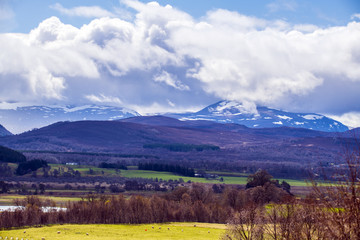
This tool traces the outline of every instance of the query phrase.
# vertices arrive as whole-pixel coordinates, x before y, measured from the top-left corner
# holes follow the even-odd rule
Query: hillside
[[[181,162],[186,166],[227,170],[248,171],[255,171],[259,168],[271,169],[281,176],[295,175],[300,173],[304,176],[308,168],[315,168],[325,164],[334,164],[344,149],[344,142],[349,146],[357,143],[353,138],[344,134],[320,132],[307,129],[283,127],[258,129],[250,128],[236,124],[224,124],[208,121],[181,121],[160,116],[154,117],[137,117],[119,121],[94,121],[60,122],[35,130],[18,135],[4,137],[0,138],[0,144],[14,149],[43,151],[70,152],[78,152],[127,154],[131,156],[137,156],[135,161],[149,161],[139,159],[138,156],[150,156],[157,161],[177,164]],[[204,148],[210,150],[196,151],[198,145],[208,145],[215,146],[214,151],[209,148]],[[195,149],[188,151],[172,151],[173,146],[182,148]],[[48,158],[51,160],[58,159],[58,155]],[[86,157],[82,157],[80,161],[86,161]],[[147,146],[161,146],[159,147],[145,147]]]

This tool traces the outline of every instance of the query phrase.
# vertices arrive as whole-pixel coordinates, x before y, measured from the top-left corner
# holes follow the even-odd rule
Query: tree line
[[[21,153],[6,147],[0,146],[0,162],[4,162],[17,163],[25,162],[26,161],[26,157]]]
[[[184,152],[195,151],[214,150],[220,150],[220,147],[218,146],[207,144],[196,145],[194,144],[183,144],[179,143],[169,144],[153,143],[155,144],[144,144],[143,147],[144,148],[154,149],[159,148],[167,149],[167,150],[175,152]]]
[[[195,176],[195,172],[194,169],[177,165],[172,165],[160,163],[152,163],[148,162],[150,163],[138,163],[138,169],[141,170],[161,171],[162,172],[170,172],[184,176],[194,177]]]
[[[38,159],[33,160],[29,161],[19,163],[19,164],[15,172],[18,175],[24,175],[28,173],[33,172],[40,168],[49,166],[48,165],[48,163],[46,161]]]
[[[114,163],[110,163],[102,162],[97,166],[100,168],[116,169],[120,169],[127,170],[127,166],[124,166],[126,165],[119,163],[121,162]]]

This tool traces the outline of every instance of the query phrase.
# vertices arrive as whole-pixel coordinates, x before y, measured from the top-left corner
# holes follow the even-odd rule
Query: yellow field
[[[167,224],[152,224],[130,225],[59,225],[47,226],[39,228],[17,229],[18,230],[1,231],[0,235],[4,240],[7,236],[7,239],[13,238],[33,240],[47,239],[56,240],[64,239],[71,240],[94,239],[109,240],[120,239],[124,240],[145,239],[157,239],[176,240],[181,239],[204,240],[218,239],[225,231],[225,224],[193,223],[169,223]]]

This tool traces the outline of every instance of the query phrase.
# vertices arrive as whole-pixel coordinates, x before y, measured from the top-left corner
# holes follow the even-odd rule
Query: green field
[[[188,177],[176,175],[172,173],[168,172],[162,172],[143,170],[137,170],[137,166],[132,166],[128,167],[128,170],[120,170],[120,173],[118,173],[113,169],[107,169],[99,168],[91,166],[69,166],[75,171],[79,171],[82,176],[119,176],[130,178],[145,178],[163,180],[169,181],[170,179],[175,180],[179,180],[181,177],[185,182],[192,181],[190,182],[209,183],[215,183],[219,184],[223,183],[228,184],[236,184],[245,185],[247,182],[247,178],[248,174],[245,173],[231,172],[209,171],[208,173],[212,174],[216,174],[220,177],[223,177],[224,182],[214,179],[209,179],[194,177]],[[279,179],[280,182],[284,180],[292,186],[296,186],[303,187],[310,186],[303,180],[283,179]],[[57,168],[61,167],[67,169],[68,166],[57,164],[49,164],[53,168]],[[89,173],[90,168],[94,171],[91,175]]]
[[[208,180],[204,178],[190,177],[181,176],[168,172],[162,172],[143,170],[121,170],[121,176],[129,178],[149,178],[156,179],[156,177],[159,181],[160,179],[165,180],[167,181],[171,179],[174,180],[178,180],[181,178],[186,182],[190,180],[191,182],[212,183],[220,183],[220,181],[218,180]]]
[[[119,173],[117,173],[115,169],[110,169],[100,168],[92,166],[80,165],[71,166],[60,164],[49,164],[50,168],[51,166],[51,172],[52,170],[61,168],[66,172],[68,172],[69,167],[75,171],[79,171],[81,174],[81,176],[108,176],[106,177],[120,176]],[[38,170],[38,175],[42,175],[41,169]],[[92,174],[88,173],[90,169],[94,170]]]
[[[142,170],[121,170],[121,176],[129,178],[150,178],[154,179],[156,178],[164,180],[170,180],[168,179],[177,180],[181,178],[186,182],[191,180],[191,182],[210,183],[215,183],[219,184],[223,183],[228,184],[236,184],[245,185],[247,182],[247,176],[244,176],[244,174],[239,173],[239,176],[235,175],[238,173],[232,173],[232,176],[227,176],[231,174],[226,173],[222,176],[221,172],[215,172],[221,177],[223,177],[223,182],[216,180],[209,180],[204,178],[190,177],[179,176],[168,172],[161,172]],[[304,187],[309,186],[305,181],[301,180],[283,179],[279,179],[280,182],[285,180],[287,182],[292,186],[299,186]]]
[[[64,239],[71,240],[92,239],[107,240],[120,239],[124,240],[139,239],[166,239],[174,240],[181,239],[204,240],[218,239],[225,231],[225,224],[193,223],[169,223],[167,224],[152,224],[130,225],[60,225],[46,226],[39,228],[32,228],[3,231],[0,232],[1,239],[9,239],[13,238],[33,240],[47,239],[56,240]]]

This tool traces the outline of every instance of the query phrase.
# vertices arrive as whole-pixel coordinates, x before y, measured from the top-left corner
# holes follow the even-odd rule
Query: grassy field
[[[0,235],[4,240],[6,236],[8,239],[13,238],[33,240],[48,239],[56,240],[65,239],[70,240],[95,239],[107,240],[120,239],[124,240],[137,239],[159,239],[174,240],[181,239],[204,240],[218,239],[225,231],[225,224],[194,223],[170,223],[168,224],[152,224],[130,225],[59,225],[47,226],[39,228],[17,229],[18,230],[1,231]]]
[[[170,180],[170,179],[174,180],[178,180],[181,178],[186,182],[190,180],[191,182],[212,183],[218,183],[221,181],[217,180],[208,180],[204,178],[188,177],[176,175],[169,172],[162,172],[143,170],[121,170],[121,176],[129,178],[149,178],[156,179],[156,178],[164,180]]]
[[[181,178],[186,182],[190,180],[191,182],[210,183],[240,184],[243,185],[247,183],[247,178],[248,174],[243,173],[231,172],[227,172],[211,171],[208,173],[218,175],[219,177],[223,177],[223,182],[215,179],[213,180],[202,178],[188,177],[176,175],[172,173],[168,172],[162,172],[142,170],[137,170],[137,166],[129,166],[127,170],[120,170],[120,173],[118,173],[113,169],[107,169],[99,168],[91,166],[68,166],[57,164],[50,164],[52,169],[59,168],[63,168],[66,172],[68,167],[70,167],[75,171],[79,171],[82,176],[106,176],[110,177],[119,176],[130,178],[138,178],[161,179],[167,181],[171,179],[174,180],[178,180]],[[281,181],[285,180],[287,182],[292,186],[297,186],[306,187],[307,183],[303,180],[279,179]],[[88,173],[90,168],[93,170],[93,174]]]
[[[223,183],[218,180],[209,180],[204,178],[186,177],[175,175],[171,173],[167,172],[161,172],[142,170],[121,170],[121,176],[131,178],[151,178],[155,179],[156,178],[166,180],[172,179],[173,180],[177,180],[181,178],[186,182],[190,180],[193,182],[210,183],[214,183],[221,184],[219,183],[232,184],[236,184],[245,185],[247,182],[247,177],[240,173],[237,177],[236,173],[232,173],[233,176],[229,176],[231,173],[225,173],[223,176],[221,172],[215,172],[221,177],[223,177]],[[304,187],[308,186],[306,182],[302,180],[283,179],[279,179],[280,182],[284,180],[292,186],[299,186]]]
[[[115,169],[110,169],[100,168],[92,166],[80,165],[71,166],[60,164],[49,164],[50,168],[51,166],[51,172],[52,170],[61,168],[66,172],[68,172],[68,169],[71,168],[75,171],[79,171],[81,174],[81,176],[108,176],[106,177],[120,176],[119,173],[117,173]],[[38,171],[39,176],[40,175],[42,175],[41,170],[40,168]],[[93,172],[91,175],[89,172],[89,171],[91,168]]]

